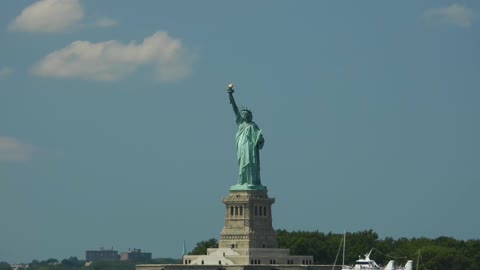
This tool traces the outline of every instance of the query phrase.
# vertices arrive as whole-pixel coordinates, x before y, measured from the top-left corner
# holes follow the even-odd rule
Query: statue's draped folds
[[[261,186],[260,175],[260,164],[259,149],[263,143],[263,137],[259,128],[254,122],[242,122],[238,124],[238,129],[236,136],[237,159],[239,167],[239,176],[238,185],[248,185]]]

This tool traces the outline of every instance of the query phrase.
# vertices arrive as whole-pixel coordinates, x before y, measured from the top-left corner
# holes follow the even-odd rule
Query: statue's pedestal
[[[272,214],[271,207],[276,199],[268,197],[266,188],[262,190],[230,190],[230,196],[222,200],[226,206],[224,227],[221,233],[221,237],[219,245],[220,248],[278,248],[275,231],[272,226]]]
[[[268,197],[267,188],[263,186],[250,189],[245,185],[236,185],[231,188],[229,196],[222,200],[226,207],[225,212],[225,223],[220,237],[219,248],[209,248],[206,255],[187,255],[183,257],[183,263],[189,265],[221,265],[223,266],[230,265],[311,265],[313,261],[313,256],[296,256],[290,255],[289,249],[284,249],[278,248],[278,243],[276,239],[276,234],[272,226],[272,213],[271,208],[276,199]]]

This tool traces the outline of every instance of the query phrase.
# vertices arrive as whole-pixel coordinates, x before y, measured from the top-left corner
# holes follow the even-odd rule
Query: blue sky
[[[383,237],[451,236],[461,239],[480,239],[478,210],[480,183],[479,103],[480,75],[480,3],[476,1],[283,1],[112,1],[74,0],[12,1],[0,2],[0,246],[0,261],[17,262],[74,256],[84,259],[84,251],[104,247],[124,251],[134,247],[152,252],[154,257],[180,257],[184,239],[189,250],[199,241],[218,237],[223,226],[224,208],[221,200],[237,180],[234,140],[236,128],[226,92],[228,83],[235,83],[237,104],[250,107],[266,141],[262,154],[262,182],[277,201],[273,207],[274,228],[280,229],[337,232],[373,229]]]

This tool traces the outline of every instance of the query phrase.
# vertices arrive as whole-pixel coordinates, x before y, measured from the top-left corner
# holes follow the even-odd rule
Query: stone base
[[[283,265],[279,264],[273,265],[193,265],[171,264],[145,264],[141,265],[136,265],[136,270],[333,270],[341,270],[342,266],[324,265]]]
[[[183,263],[189,265],[266,265],[276,264],[297,265],[311,265],[313,262],[313,256],[300,256],[290,255],[289,249],[271,248],[238,248],[233,249],[229,248],[209,248],[207,251],[207,255],[185,255],[183,258]]]
[[[225,224],[222,230],[219,245],[220,248],[231,248],[235,250],[249,248],[278,248],[275,231],[272,226],[272,211],[271,207],[275,200],[274,198],[269,198],[266,189],[264,190],[244,190],[230,191],[229,197],[222,199],[226,206],[225,219]]]

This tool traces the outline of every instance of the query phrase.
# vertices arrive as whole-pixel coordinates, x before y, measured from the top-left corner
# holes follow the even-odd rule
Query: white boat
[[[400,266],[395,266],[395,264],[394,260],[390,260],[388,264],[384,267],[379,266],[374,260],[370,259],[370,256],[373,250],[373,247],[366,255],[365,253],[364,258],[359,258],[355,263],[353,266],[349,266],[345,265],[344,259],[345,257],[345,235],[344,233],[343,246],[343,259],[342,270],[362,269],[385,270],[413,270],[413,262],[412,260],[408,260],[404,267]]]
[[[370,256],[373,250],[372,248],[367,254],[365,254],[364,258],[360,258],[356,261],[354,266],[349,266],[345,267],[345,264],[342,269],[381,269],[380,267],[374,260],[370,259]]]
[[[390,260],[388,264],[384,267],[378,265],[374,260],[370,259],[370,256],[373,250],[372,248],[367,254],[365,254],[364,258],[361,258],[356,261],[354,266],[349,266],[343,265],[341,270],[362,269],[387,270],[412,270],[413,262],[412,260],[407,261],[407,262],[404,267],[400,266],[395,266],[395,264],[394,260]]]

